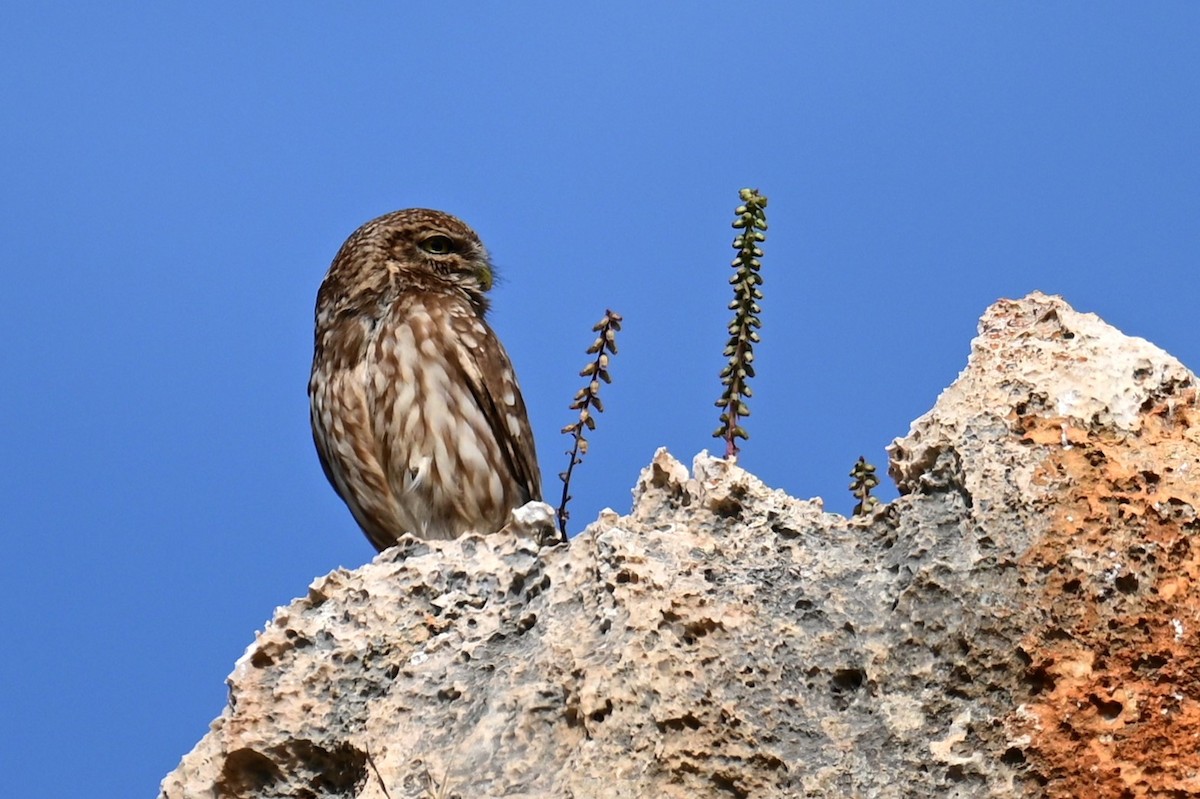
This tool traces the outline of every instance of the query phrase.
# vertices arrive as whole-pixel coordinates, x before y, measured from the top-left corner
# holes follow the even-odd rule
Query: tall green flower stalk
[[[729,359],[719,375],[724,388],[721,398],[714,404],[722,410],[719,418],[721,425],[712,435],[725,441],[725,458],[735,459],[739,451],[737,439],[748,439],[749,435],[739,421],[751,414],[745,399],[753,395],[746,381],[754,375],[752,346],[761,340],[757,330],[761,326],[758,301],[762,299],[760,267],[763,251],[758,245],[766,239],[767,222],[764,209],[769,201],[755,189],[744,188],[738,194],[743,203],[735,209],[736,218],[731,226],[740,231],[733,241],[733,246],[739,253],[731,263],[736,273],[729,279],[734,288],[734,298],[728,307],[735,313],[728,329],[730,337],[723,354]]]

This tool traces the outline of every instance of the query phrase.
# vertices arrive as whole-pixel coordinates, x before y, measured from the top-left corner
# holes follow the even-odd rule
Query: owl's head
[[[412,292],[463,294],[482,315],[489,305],[486,294],[494,284],[494,272],[488,253],[476,233],[462,221],[448,214],[435,210],[416,208],[389,213],[364,224],[348,238],[335,259],[326,280],[335,282],[348,294],[373,295]]]

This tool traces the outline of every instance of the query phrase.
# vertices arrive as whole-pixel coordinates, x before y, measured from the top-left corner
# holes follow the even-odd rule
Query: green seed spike
[[[750,410],[743,398],[751,396],[746,380],[754,376],[752,346],[761,340],[754,330],[762,326],[758,316],[761,310],[757,302],[764,296],[759,288],[763,281],[759,272],[763,250],[757,245],[765,240],[767,199],[755,189],[745,188],[739,191],[740,204],[736,207],[732,227],[739,232],[733,238],[732,246],[739,252],[731,262],[734,273],[728,280],[734,291],[734,297],[727,307],[735,314],[727,329],[730,338],[722,353],[728,361],[719,374],[724,389],[721,399],[714,404],[723,410],[720,416],[721,426],[713,436],[726,441],[726,458],[735,459],[738,452],[737,439],[748,439],[748,434],[739,424],[739,419],[749,416]]]
[[[878,499],[870,495],[871,490],[879,485],[879,478],[875,475],[876,467],[865,461],[864,457],[860,456],[849,474],[853,479],[849,486],[850,491],[859,501],[853,509],[853,516],[859,516],[864,515],[879,504]]]

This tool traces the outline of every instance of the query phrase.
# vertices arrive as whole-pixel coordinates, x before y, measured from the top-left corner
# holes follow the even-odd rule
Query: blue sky
[[[549,490],[565,464],[563,427],[594,322],[610,306],[626,317],[592,452],[576,475],[575,530],[607,505],[625,513],[638,472],[662,444],[686,461],[714,441],[737,189],[755,185],[770,197],[762,336],[742,464],[772,485],[848,513],[847,473],[860,453],[884,468],[884,450],[963,368],[978,317],[994,300],[1044,289],[1196,365],[1200,188],[1200,7],[1193,3],[774,3],[736,4],[612,3],[584,11],[571,4],[212,4],[34,4],[9,9],[0,30],[5,312],[1,318],[4,567],[9,602],[2,624],[0,752],[8,796],[148,797],[224,706],[224,676],[269,615],[329,569],[365,563],[374,553],[324,479],[309,439],[306,392],[314,294],[333,254],[354,227],[383,212],[410,206],[440,207],[469,221],[489,245],[502,276],[491,317],[519,369]]]

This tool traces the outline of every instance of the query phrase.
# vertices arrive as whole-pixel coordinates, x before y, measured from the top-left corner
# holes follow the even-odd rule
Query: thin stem
[[[604,412],[599,393],[601,381],[610,384],[611,378],[608,372],[609,356],[617,354],[616,332],[620,330],[622,316],[607,309],[603,318],[591,329],[599,334],[585,352],[596,357],[578,374],[589,379],[587,385],[578,391],[569,407],[579,412],[578,420],[562,429],[563,434],[572,434],[574,447],[568,452],[569,460],[567,468],[559,476],[563,483],[562,499],[556,514],[560,533],[563,541],[567,540],[566,524],[569,517],[568,504],[571,498],[569,487],[574,468],[587,452],[588,444],[584,430],[595,430],[595,419],[592,412]]]

